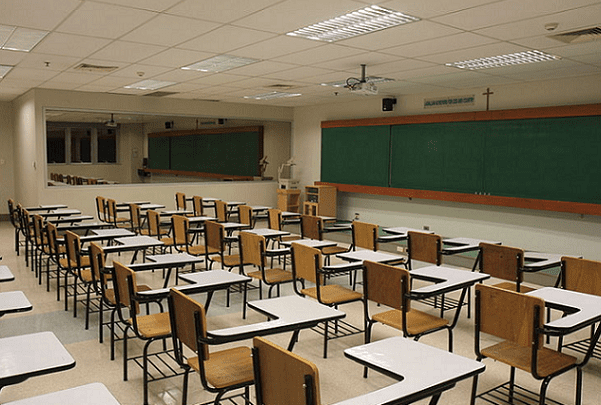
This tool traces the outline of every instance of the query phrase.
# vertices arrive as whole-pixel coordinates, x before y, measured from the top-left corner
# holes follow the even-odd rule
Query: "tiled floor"
[[[71,311],[65,313],[62,302],[57,302],[54,284],[49,292],[35,280],[30,268],[26,267],[23,254],[17,256],[14,252],[13,227],[6,221],[0,225],[0,253],[3,257],[1,264],[9,266],[17,278],[14,282],[0,284],[0,291],[23,290],[33,305],[33,311],[7,315],[0,319],[0,337],[50,330],[56,334],[78,363],[74,369],[50,375],[32,378],[20,384],[4,388],[0,394],[1,403],[93,382],[103,382],[123,405],[138,405],[142,403],[142,388],[141,369],[131,365],[129,382],[122,381],[121,344],[117,345],[117,361],[109,361],[109,342],[98,343],[96,315],[92,315],[90,330],[84,330],[83,310],[79,311],[79,318],[74,318]],[[355,335],[330,341],[328,359],[322,359],[322,337],[312,331],[303,331],[293,351],[315,363],[320,371],[322,403],[334,403],[390,384],[394,380],[372,371],[367,379],[362,378],[362,367],[343,356],[343,349],[363,343],[363,335]],[[231,308],[225,307],[225,292],[219,292],[214,297],[209,313],[209,329],[265,320],[251,311],[246,322],[241,319],[239,294],[233,294]],[[181,376],[150,383],[150,403],[160,405],[181,403]],[[473,319],[467,319],[465,309],[454,332],[455,353],[471,358],[475,358],[473,347]],[[599,403],[598,391],[601,381],[601,361],[594,359],[585,368],[583,405],[595,405]],[[575,371],[552,380],[548,396],[564,404],[572,404],[574,399]],[[498,385],[508,379],[508,366],[487,360],[485,373],[479,378],[479,391]],[[442,396],[439,404],[469,404],[471,381],[463,381]],[[191,375],[189,403],[204,403],[215,397],[202,389],[198,376]],[[361,303],[352,303],[339,307],[347,314],[346,321],[361,327],[363,315]],[[423,337],[421,342],[445,349],[447,344],[446,331]],[[138,273],[142,282],[158,287],[162,285],[161,271]],[[373,340],[399,335],[398,331],[378,324],[374,329]],[[518,371],[517,378],[520,385],[536,389],[540,384],[529,375]],[[286,347],[290,334],[267,337],[277,343]],[[141,352],[141,344],[130,345],[130,353]],[[256,290],[249,293],[249,299],[259,299]],[[284,288],[282,294],[292,294],[291,288]],[[120,256],[117,260],[127,261],[128,256]],[[424,399],[420,404],[429,403]]]

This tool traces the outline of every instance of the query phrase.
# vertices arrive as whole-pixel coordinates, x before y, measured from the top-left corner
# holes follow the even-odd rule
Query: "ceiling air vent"
[[[95,65],[84,63],[82,63],[77,66],[73,69],[76,70],[88,72],[107,73],[117,70],[120,67],[116,66],[109,66]]]
[[[549,36],[549,37],[560,41],[566,43],[580,43],[592,41],[601,39],[601,27],[593,27],[575,31],[558,34]]]
[[[146,94],[143,96],[154,97],[163,97],[171,95],[178,94],[178,92],[159,91],[157,91],[152,93]]]
[[[297,86],[288,84],[275,84],[266,86],[263,87],[275,90],[287,90],[292,89],[299,86]]]

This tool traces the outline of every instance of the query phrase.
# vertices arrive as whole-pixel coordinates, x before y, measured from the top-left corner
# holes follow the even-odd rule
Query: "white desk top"
[[[301,214],[296,212],[283,211],[282,213],[281,211],[282,218],[300,218]]]
[[[223,222],[219,224],[223,226],[227,230],[235,230],[245,228],[249,226],[250,225],[233,222]]]
[[[64,209],[60,209],[52,210],[47,212],[39,213],[40,216],[45,217],[55,217],[70,216],[81,215],[81,211],[80,211],[76,209],[70,209],[66,208]]]
[[[377,251],[365,250],[357,250],[343,253],[336,255],[338,258],[349,261],[363,261],[367,260],[380,263],[395,262],[403,259],[403,257],[387,253]]]
[[[102,383],[92,383],[86,385],[47,394],[7,403],[4,405],[80,405],[84,404],[89,405],[120,405],[116,399]]]
[[[257,212],[266,211],[270,209],[271,209],[271,207],[265,206],[251,206],[252,211]]]
[[[551,287],[545,287],[526,293],[543,299],[546,303],[569,307],[577,311],[545,324],[546,328],[559,330],[559,331],[578,328],[582,325],[585,326],[592,321],[596,322],[601,320],[601,296],[587,294]]]
[[[75,361],[55,335],[51,332],[40,332],[31,334],[2,338],[0,340],[0,381],[0,387],[20,382],[29,377],[46,374],[75,367]]]
[[[488,274],[442,266],[427,266],[420,268],[411,270],[411,276],[417,278],[422,277],[430,279],[436,279],[435,283],[411,291],[412,294],[428,294],[437,293],[441,291],[452,291],[472,285],[491,277]]]
[[[203,261],[203,259],[196,256],[191,255],[187,253],[177,253],[173,254],[147,255],[146,259],[153,262],[164,264],[168,264],[199,263]]]
[[[418,229],[405,227],[391,227],[387,228],[384,228],[383,231],[389,233],[407,238],[407,235],[409,231],[425,233],[433,234],[435,232]]]
[[[161,204],[158,204],[148,203],[146,204],[140,204],[139,206],[140,210],[144,211],[147,210],[155,210],[165,208],[165,206]]]
[[[31,212],[36,211],[49,211],[59,209],[63,209],[68,208],[68,206],[64,204],[51,204],[47,205],[41,205],[37,207],[27,207],[25,208],[26,210]]]
[[[338,244],[336,242],[324,240],[324,241],[315,240],[311,239],[297,239],[299,240],[287,241],[282,242],[283,245],[288,246],[292,246],[294,243],[319,249],[323,248],[328,247],[336,246]]]
[[[252,233],[258,235],[264,236],[266,238],[274,238],[276,237],[290,235],[290,232],[277,230],[266,228],[254,228],[256,229],[252,229],[244,230],[244,232]]]
[[[116,238],[114,241],[122,245],[133,248],[138,247],[144,247],[159,246],[165,244],[159,240],[149,236],[141,235],[143,236],[133,236]]]
[[[339,319],[345,316],[344,312],[335,309],[321,304],[313,300],[294,295],[280,297],[248,302],[249,307],[269,317],[271,320],[248,325],[232,327],[218,330],[214,330],[207,332],[210,337],[235,339],[242,336],[255,333],[264,335],[267,334],[294,330],[294,328],[310,327],[318,323],[328,320]]]
[[[192,284],[174,286],[169,288],[155,289],[148,291],[142,291],[137,294],[144,296],[167,294],[171,288],[184,292],[188,290],[192,290],[195,292],[204,292],[227,288],[230,285],[250,282],[252,278],[223,270],[210,270],[201,272],[181,274],[179,278]]]
[[[12,281],[14,280],[14,276],[10,270],[8,266],[3,265],[1,266],[0,267],[0,282],[5,282]]]
[[[119,207],[129,206],[131,204],[143,205],[147,204],[151,204],[151,202],[149,201],[129,201],[125,202],[122,202],[116,203],[116,206]]]
[[[484,371],[485,367],[483,363],[403,337],[393,337],[363,345],[350,348],[343,351],[346,357],[391,376],[396,377],[401,381],[379,390],[340,402],[335,405],[354,405],[381,404],[416,396],[416,400],[430,396],[435,393],[452,388],[456,382],[471,377]]]
[[[217,221],[217,218],[209,216],[195,216],[193,217],[188,217],[189,222],[192,223],[203,223],[206,221]]]
[[[132,232],[126,229],[118,228],[115,228],[111,229],[95,229],[91,230],[92,233],[98,236],[105,237],[124,237],[135,236],[135,233]]]
[[[538,252],[529,251],[525,251],[524,256],[524,266],[523,270],[528,272],[533,271],[538,271],[549,268],[558,267],[561,265],[561,258],[567,255]]]
[[[194,212],[191,210],[179,210],[175,209],[177,210],[164,210],[159,212],[159,215],[162,216],[181,215],[185,216],[190,215],[192,215]]]
[[[22,291],[10,291],[8,292],[0,292],[0,317],[8,313],[21,312],[28,311],[32,309],[32,305]]]
[[[453,238],[443,239],[443,245],[447,243],[447,246],[443,246],[443,253],[448,254],[452,254],[478,250],[480,249],[479,244],[482,243],[495,244],[499,245],[503,243],[499,241],[491,241],[479,239],[460,237]]]

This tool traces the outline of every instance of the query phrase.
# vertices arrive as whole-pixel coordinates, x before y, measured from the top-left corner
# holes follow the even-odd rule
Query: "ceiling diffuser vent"
[[[560,41],[566,43],[580,43],[598,40],[601,39],[601,27],[593,27],[570,32],[568,32],[550,36],[549,37]]]
[[[152,97],[162,97],[178,94],[178,92],[159,91],[157,91],[155,92],[146,94],[145,96]]]
[[[299,86],[297,86],[288,84],[275,84],[266,86],[263,87],[275,90],[287,90],[292,89]]]
[[[82,63],[77,66],[73,69],[76,70],[88,72],[105,73],[109,73],[118,69],[120,67],[116,66],[109,66],[95,65],[84,63]]]

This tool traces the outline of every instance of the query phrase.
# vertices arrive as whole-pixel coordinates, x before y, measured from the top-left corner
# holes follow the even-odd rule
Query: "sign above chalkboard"
[[[455,96],[438,98],[424,99],[424,108],[443,107],[451,107],[469,105],[475,105],[475,95],[466,95],[464,96]]]

